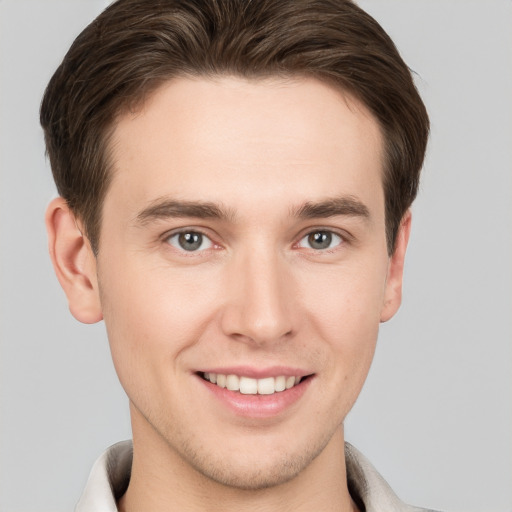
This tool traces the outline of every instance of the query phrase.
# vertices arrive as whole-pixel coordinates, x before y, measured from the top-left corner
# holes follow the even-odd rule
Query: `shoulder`
[[[346,442],[345,447],[345,455],[347,470],[347,477],[349,489],[352,496],[360,508],[366,512],[436,512],[430,509],[427,509],[411,506],[401,501],[388,484],[363,454],[350,444]]]
[[[98,458],[93,466],[84,491],[75,509],[75,512],[94,512],[100,510],[103,512],[117,512],[116,500],[124,493],[128,485],[131,473],[131,469],[133,450],[132,441],[122,441],[112,446],[108,449]]]

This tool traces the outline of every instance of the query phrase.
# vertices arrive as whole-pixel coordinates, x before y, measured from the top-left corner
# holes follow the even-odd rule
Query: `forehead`
[[[112,150],[114,173],[111,189],[114,194],[123,195],[142,205],[164,195],[171,195],[178,199],[229,202],[236,208],[237,199],[251,197],[261,207],[266,203],[297,203],[342,194],[368,196],[361,198],[371,202],[380,199],[369,196],[382,194],[382,138],[378,124],[364,106],[351,96],[315,79],[281,79],[247,80],[230,77],[221,77],[214,79],[175,79],[163,85],[135,112],[126,113],[117,120],[112,139]],[[379,187],[368,187],[370,181]]]

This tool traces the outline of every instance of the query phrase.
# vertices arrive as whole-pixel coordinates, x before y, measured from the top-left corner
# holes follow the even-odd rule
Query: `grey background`
[[[382,327],[375,361],[361,398],[347,420],[347,439],[365,453],[406,502],[453,512],[512,511],[512,100],[512,3],[508,0],[366,0],[359,2],[389,31],[410,67],[418,73],[418,84],[431,114],[432,137],[419,198],[414,207],[414,223],[406,270],[404,303],[397,317]],[[72,319],[47,256],[43,217],[45,206],[55,193],[38,123],[38,107],[44,87],[74,37],[107,3],[99,0],[0,0],[0,327],[0,511],[65,512],[73,509],[94,460],[106,446],[130,436],[127,402],[114,374],[103,325],[85,326]]]

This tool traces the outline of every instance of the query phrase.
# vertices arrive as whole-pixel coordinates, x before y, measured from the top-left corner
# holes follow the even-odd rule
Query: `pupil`
[[[181,233],[179,236],[179,243],[182,248],[187,251],[193,251],[201,247],[202,241],[202,235],[199,233],[190,232],[188,233]]]
[[[329,247],[332,241],[332,237],[331,233],[327,232],[317,232],[309,235],[308,240],[311,247],[315,249],[325,249]]]

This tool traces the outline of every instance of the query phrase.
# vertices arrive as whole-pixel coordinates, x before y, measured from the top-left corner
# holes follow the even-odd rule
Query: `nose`
[[[254,251],[250,254],[245,254],[234,260],[226,271],[226,293],[222,315],[222,329],[225,334],[240,341],[257,345],[264,345],[281,341],[293,334],[293,283],[285,261],[279,254],[270,254],[266,251]]]

